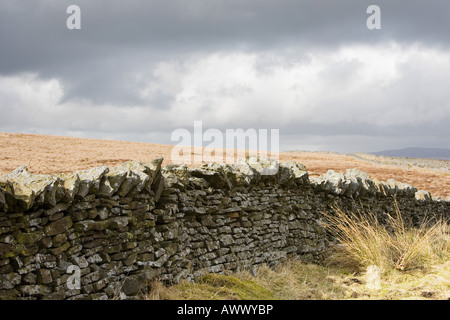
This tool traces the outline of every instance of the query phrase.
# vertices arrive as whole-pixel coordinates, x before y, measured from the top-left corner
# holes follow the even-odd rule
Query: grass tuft
[[[339,243],[328,261],[351,267],[367,267],[371,265],[377,265],[384,273],[394,269],[402,271],[428,267],[433,264],[448,260],[450,246],[448,224],[441,219],[434,223],[426,219],[418,228],[407,224],[397,206],[396,215],[388,215],[384,224],[380,224],[379,219],[371,212],[361,214],[347,213],[336,207],[333,215],[324,213],[326,219],[324,226],[335,236]]]

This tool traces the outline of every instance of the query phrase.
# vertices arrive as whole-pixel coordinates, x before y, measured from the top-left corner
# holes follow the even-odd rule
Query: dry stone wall
[[[52,176],[32,174],[24,166],[0,178],[0,299],[104,299],[138,297],[150,280],[157,279],[172,282],[194,278],[205,273],[254,268],[263,263],[273,265],[291,256],[320,263],[332,238],[322,227],[322,212],[331,212],[334,205],[347,210],[359,210],[370,209],[381,217],[395,211],[393,197],[397,200],[402,213],[417,225],[427,216],[450,218],[450,202],[433,198],[426,192],[396,181],[383,182],[372,180],[363,172],[354,169],[342,174],[331,171],[317,179],[310,179],[304,165],[293,162],[278,164],[268,159],[251,158],[233,165],[209,164],[196,169],[177,164],[161,168],[162,158],[149,163],[129,162],[114,168],[103,167]],[[80,286],[73,288],[73,269],[74,265],[79,272]]]

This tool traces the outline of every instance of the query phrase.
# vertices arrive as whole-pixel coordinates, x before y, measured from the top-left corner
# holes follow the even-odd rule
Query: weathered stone
[[[224,246],[228,246],[232,244],[234,241],[233,237],[231,235],[227,234],[222,234],[219,239],[220,243]]]
[[[150,169],[140,162],[136,161],[129,161],[125,163],[124,162],[123,167],[128,168],[130,171],[129,177],[132,176],[136,179],[137,183],[136,184],[137,191],[141,191],[143,190],[150,191],[151,185],[153,180],[152,175],[153,177],[153,171],[152,173]]]
[[[71,218],[68,216],[64,217],[51,223],[45,227],[45,234],[49,236],[57,235],[66,231],[70,228],[71,228],[73,224]]]
[[[74,224],[74,227],[75,231],[80,232],[85,232],[89,231],[94,230],[96,223],[95,221],[91,220],[84,220],[86,221],[81,221]]]
[[[48,294],[52,291],[51,290],[49,287],[42,285],[25,285],[23,286],[19,286],[19,291],[20,291],[22,295],[29,296],[41,296],[47,294]]]
[[[103,167],[99,167],[91,169],[78,171],[76,173],[80,179],[78,190],[76,194],[83,198],[90,193],[92,194],[98,192],[100,187],[100,183],[103,176],[109,172],[109,168],[105,166],[101,166]]]
[[[8,174],[4,175],[0,177],[0,187],[12,187],[12,193],[20,206],[23,210],[27,210],[31,208],[36,200],[41,204],[47,199],[49,204],[56,205],[55,194],[56,186],[61,183],[61,180],[53,176],[33,174],[28,171],[26,166],[22,166]]]
[[[47,269],[41,269],[37,271],[37,283],[40,284],[48,284],[52,283],[53,279],[52,278],[51,271]]]
[[[87,260],[87,262],[91,265],[97,264],[103,262],[103,261],[102,257],[98,254],[94,254],[94,255],[89,257]]]
[[[111,256],[112,260],[122,260],[127,258],[129,254],[129,252],[121,252],[114,254]]]
[[[9,289],[14,289],[16,285],[20,284],[22,278],[19,274],[13,273],[10,273],[6,274],[0,274],[0,290]]]
[[[44,237],[39,241],[38,245],[42,248],[49,248],[53,246],[52,242],[51,237],[50,237],[46,236],[48,237]]]
[[[266,156],[260,156],[258,157],[252,156],[245,160],[245,161],[262,176],[271,176],[275,178],[278,172],[279,168],[279,162]]]
[[[125,295],[129,296],[134,295],[138,293],[148,285],[150,280],[154,279],[159,273],[158,270],[150,269],[146,269],[146,270],[136,275],[130,276],[126,278],[122,287],[122,291]]]
[[[50,209],[49,209],[45,211],[45,215],[50,216],[55,214],[66,210],[69,206],[69,204],[65,203],[60,203],[58,204]]]
[[[23,276],[22,282],[25,284],[36,284],[37,278],[36,274],[32,273],[27,273],[27,274]]]
[[[80,178],[78,174],[76,173],[63,173],[56,176],[62,180],[63,180],[63,185],[66,199],[64,200],[68,203],[72,202],[72,201],[77,193],[80,185]]]
[[[124,227],[127,226],[132,219],[131,217],[114,217],[116,218],[112,218],[109,220],[110,224],[110,228],[114,228],[113,229]]]
[[[25,244],[29,245],[30,244],[34,244],[41,240],[45,236],[44,232],[40,231],[34,231],[36,232],[25,233],[19,232],[16,238],[17,239],[17,243],[21,244]]]
[[[0,211],[5,209],[6,205],[6,200],[5,195],[3,189],[0,184]]]
[[[60,246],[60,247],[49,249],[52,254],[56,256],[57,256],[64,252],[70,248],[70,243],[68,242],[65,243]]]
[[[239,159],[231,168],[231,173],[226,174],[229,181],[235,186],[247,186],[253,184],[257,184],[261,179],[261,174],[256,170],[252,167],[243,159]]]
[[[409,197],[415,197],[415,194],[418,189],[406,183],[404,183],[397,181],[393,179],[389,179],[384,183],[383,184],[387,194],[390,195],[401,195]]]
[[[79,211],[71,212],[70,215],[73,221],[78,222],[76,221],[81,221],[87,218],[88,214],[87,211],[83,210],[81,211]]]
[[[431,194],[429,192],[422,190],[420,190],[416,192],[415,195],[416,200],[429,201],[432,199]]]
[[[212,164],[209,164],[200,168],[188,168],[188,174],[194,177],[202,179],[206,182],[205,187],[210,186],[217,188],[229,187],[230,182],[228,180],[221,167],[212,167]],[[201,183],[199,184],[196,185],[201,185]]]
[[[177,187],[183,187],[183,186],[188,184],[189,183],[188,176],[188,169],[186,165],[180,165],[170,164],[168,165],[162,169],[162,174],[165,180],[166,186],[166,188]]]
[[[12,250],[13,246],[12,244],[6,243],[0,243],[0,257],[4,257],[8,256],[8,253]]]
[[[52,243],[54,247],[58,247],[60,246],[67,241],[67,236],[64,234],[58,234],[52,238]]]
[[[99,271],[95,271],[95,272],[90,273],[86,275],[81,278],[81,285],[84,286],[91,283],[98,281],[100,278],[100,273]]]
[[[20,293],[19,291],[15,289],[7,290],[1,290],[0,288],[0,298],[3,300],[16,300]]]
[[[105,177],[100,186],[99,193],[100,196],[110,197],[117,193],[120,188],[122,184],[130,173],[130,169],[121,166],[111,168],[109,172],[105,176]]]
[[[123,260],[124,265],[127,266],[133,265],[136,262],[137,258],[137,254],[135,253],[131,254],[127,257],[127,258]]]
[[[308,173],[304,165],[291,160],[290,162],[282,163],[280,165],[278,173],[278,181],[281,185],[288,184],[292,182],[299,184],[305,184],[309,183]]]

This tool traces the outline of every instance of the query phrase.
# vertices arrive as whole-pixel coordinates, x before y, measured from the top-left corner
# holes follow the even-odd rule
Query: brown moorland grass
[[[81,170],[103,165],[116,166],[126,161],[133,160],[145,162],[158,157],[164,157],[163,166],[172,163],[171,158],[172,145],[149,143],[107,140],[15,133],[0,133],[0,174],[5,174],[25,164],[31,172],[49,174]],[[357,168],[368,173],[373,178],[384,180],[393,179],[410,184],[420,189],[429,191],[435,196],[450,197],[450,174],[426,168],[412,167],[404,167],[396,165],[377,164],[347,155],[341,154],[321,152],[282,152],[279,156],[281,162],[293,160],[304,164],[312,177],[323,174],[330,169],[339,172],[343,172],[350,168]]]

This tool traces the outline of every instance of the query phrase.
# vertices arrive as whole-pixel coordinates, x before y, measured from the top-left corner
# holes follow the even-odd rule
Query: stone
[[[37,243],[39,241],[44,238],[45,235],[44,232],[40,231],[34,231],[36,232],[25,233],[19,232],[17,236],[16,235],[17,243],[22,244],[26,244],[28,245]]]
[[[73,224],[71,218],[68,216],[62,218],[51,223],[45,227],[45,234],[49,236],[53,236],[64,232],[71,228]]]
[[[0,257],[6,257],[8,253],[12,250],[13,246],[12,244],[8,243],[0,243]]]
[[[304,165],[293,161],[288,162],[279,164],[278,179],[278,183],[282,185],[289,185],[291,182],[299,184],[305,184],[309,183],[308,173]]]
[[[221,188],[229,186],[229,182],[223,171],[220,167],[216,167],[213,171],[210,164],[204,165],[200,168],[188,168],[188,174],[195,178],[202,179],[195,182],[195,184],[200,185],[204,184],[200,181],[202,180],[205,182],[204,187],[211,186],[215,188]]]
[[[220,243],[224,246],[228,246],[232,244],[234,241],[234,240],[232,236],[228,234],[224,234],[219,237],[219,239]]]
[[[10,173],[0,177],[0,186],[4,188],[9,188],[11,192],[14,196],[21,209],[25,210],[25,211],[31,208],[36,200],[38,203],[43,204],[46,199],[51,205],[56,205],[55,194],[56,188],[58,184],[62,183],[62,181],[56,177],[45,175],[34,174],[29,172],[28,171],[26,166],[21,166]]]
[[[154,172],[152,171],[146,166],[142,163],[137,161],[129,161],[121,165],[130,170],[131,174],[129,177],[132,176],[136,179],[137,183],[136,184],[137,191],[141,191],[143,190],[150,191],[151,185],[153,181]]]
[[[81,211],[70,212],[70,215],[71,217],[74,222],[81,221],[87,218],[88,214],[87,211],[83,210]]]
[[[332,170],[327,170],[326,174],[322,175],[317,178],[312,180],[314,182],[320,187],[324,190],[330,191],[337,194],[343,194],[345,190],[344,184],[345,178],[344,174],[340,173],[338,173]]]
[[[257,156],[252,156],[245,160],[251,167],[257,171],[259,175],[264,176],[276,176],[279,170],[279,162],[266,156],[262,156],[256,157]]]
[[[162,174],[164,178],[166,186],[166,188],[177,187],[183,187],[183,186],[188,184],[189,180],[188,179],[188,169],[186,165],[180,165],[170,164],[163,168],[162,170]]]
[[[0,210],[4,210],[6,206],[6,200],[5,195],[3,189],[0,184]]]
[[[87,232],[95,229],[96,222],[92,220],[85,220],[76,223],[73,225],[76,232]]]
[[[48,284],[52,283],[53,279],[52,278],[51,271],[47,269],[41,269],[37,271],[37,283],[40,284]]]
[[[42,285],[26,285],[22,286],[19,286],[19,290],[22,295],[27,296],[41,296],[47,294],[48,294],[52,291],[51,290],[49,287]]]
[[[146,172],[150,177],[153,181],[154,181],[160,172],[161,170],[161,166],[163,162],[164,159],[161,157],[154,159],[148,163],[145,164],[146,168],[147,166],[147,170]]]
[[[50,249],[49,250],[53,255],[57,256],[66,251],[70,248],[70,243],[68,242],[66,242],[59,247]]]
[[[121,228],[127,226],[132,219],[131,217],[116,217],[110,219],[110,228],[116,229],[117,228]]]
[[[76,173],[79,178],[79,185],[77,195],[83,198],[87,196],[90,192],[92,194],[99,191],[101,179],[109,172],[109,168],[105,166],[95,168],[86,170],[77,171]]]
[[[385,189],[387,194],[392,195],[400,195],[410,197],[415,197],[415,194],[418,190],[414,187],[406,183],[404,183],[397,181],[393,179],[389,179],[384,183],[384,187]]]
[[[124,282],[121,290],[125,295],[130,296],[137,294],[148,285],[150,281],[156,277],[159,273],[159,271],[151,268],[147,268],[146,270],[138,274],[127,277]]]
[[[58,247],[60,246],[67,241],[67,236],[64,234],[58,234],[52,238],[52,243],[54,247]]]
[[[105,178],[102,183],[99,190],[99,195],[107,197],[110,197],[117,193],[120,188],[122,184],[126,179],[130,172],[130,170],[121,166],[111,168],[109,172],[105,176]]]
[[[123,260],[124,265],[126,266],[130,266],[134,264],[137,260],[137,254],[135,253],[131,254],[127,257],[127,258]]]
[[[90,265],[89,264],[85,257],[74,257],[73,256],[72,261],[81,268],[86,268]]]
[[[21,282],[22,277],[18,274],[14,273],[9,273],[7,274],[0,274],[0,290],[9,289],[14,289],[16,285],[20,284]]]
[[[26,273],[28,274],[24,275],[23,280],[22,280],[24,284],[36,284],[37,278],[36,274],[32,273]]]
[[[431,194],[429,192],[422,190],[418,190],[420,191],[415,192],[415,199],[417,200],[426,201],[430,201],[432,198]]]
[[[17,297],[21,296],[19,291],[15,289],[7,290],[1,290],[0,288],[0,298],[3,300],[17,300]]]
[[[39,242],[39,247],[44,248],[49,248],[53,246],[52,242],[51,237],[47,236],[48,237],[43,237]]]
[[[234,186],[248,186],[252,184],[257,184],[261,178],[261,174],[251,166],[248,163],[245,159],[238,159],[235,164],[231,166],[231,173],[227,175],[228,179],[231,181]]]
[[[53,214],[59,213],[66,210],[69,206],[69,204],[65,203],[60,203],[58,204],[50,209],[49,209],[45,211],[45,215],[48,216],[55,215]]]
[[[83,286],[87,284],[94,283],[92,282],[97,282],[100,278],[100,273],[99,271],[95,271],[95,272],[90,273],[86,275],[81,278],[81,285]]]
[[[79,175],[76,173],[62,173],[62,174],[55,175],[63,181],[63,185],[64,191],[65,202],[68,203],[72,202],[75,196],[78,192],[80,181]]]

